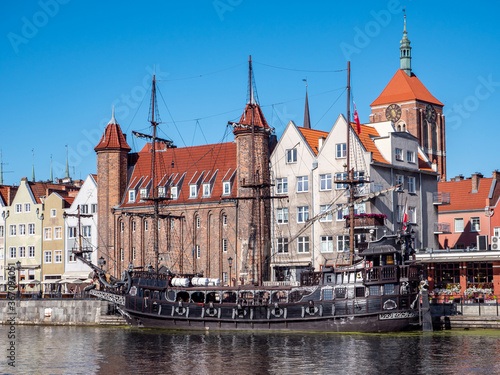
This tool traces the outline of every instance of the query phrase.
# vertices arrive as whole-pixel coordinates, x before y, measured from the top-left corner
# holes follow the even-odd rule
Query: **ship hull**
[[[222,308],[221,315],[232,316],[228,318],[209,317],[202,317],[201,308],[190,309],[189,316],[180,316],[176,313],[177,305],[163,306],[163,313],[149,313],[123,308],[122,312],[128,323],[132,327],[183,330],[249,331],[280,331],[291,332],[295,331],[310,332],[351,332],[374,333],[404,331],[418,328],[418,311],[399,311],[384,313],[361,314],[338,316],[301,316],[302,306],[286,307],[289,314],[296,317],[287,317],[275,318],[268,312],[273,307],[248,307],[246,317],[241,319],[237,316],[232,317],[236,308],[226,307]],[[255,310],[260,310],[260,315],[268,315],[270,319],[252,319],[251,316],[258,316]]]

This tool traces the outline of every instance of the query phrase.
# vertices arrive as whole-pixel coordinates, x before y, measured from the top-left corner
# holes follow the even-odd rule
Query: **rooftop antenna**
[[[54,182],[53,177],[53,168],[52,163],[53,159],[52,158],[52,153],[50,156],[50,179],[49,177],[50,182]]]
[[[13,171],[4,171],[3,169],[3,165],[7,165],[9,163],[4,163],[3,160],[3,155],[1,149],[0,152],[0,185],[2,185],[4,184],[3,179],[3,173],[10,173]]]
[[[35,182],[35,176],[34,159],[34,147],[32,150],[32,156],[33,160],[32,165],[32,174],[31,181],[34,182]]]

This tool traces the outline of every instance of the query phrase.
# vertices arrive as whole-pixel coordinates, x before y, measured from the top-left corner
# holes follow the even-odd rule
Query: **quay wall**
[[[64,299],[12,300],[2,299],[0,302],[0,324],[9,324],[8,318],[15,318],[15,324],[65,325],[93,325],[106,324],[108,311],[112,311],[113,305],[106,301],[102,301],[97,299]]]
[[[0,299],[0,324],[9,324],[9,318],[15,317],[15,324],[60,325],[126,325],[125,320],[121,317],[114,315],[114,304],[96,299],[26,299],[16,300]],[[451,304],[431,304],[431,312],[435,329],[491,328],[500,329],[500,304],[467,304],[453,303]],[[15,304],[9,306],[9,302]]]
[[[449,304],[431,304],[431,312],[434,329],[500,329],[500,306],[497,302],[492,304],[486,303],[474,303],[470,304],[453,303]]]

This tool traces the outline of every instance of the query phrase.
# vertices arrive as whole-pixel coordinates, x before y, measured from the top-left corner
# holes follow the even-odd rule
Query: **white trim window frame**
[[[276,212],[276,216],[277,224],[279,225],[284,224],[288,224],[289,218],[288,211],[288,207],[284,207],[282,208],[277,208]]]
[[[282,177],[284,178],[277,178],[276,181],[276,194],[284,194],[288,193],[288,181],[287,177]]]
[[[336,159],[342,159],[347,157],[347,144],[345,143],[338,143],[340,144],[336,144]]]
[[[308,192],[308,176],[298,176],[297,179],[297,193]]]
[[[332,176],[329,172],[328,174],[321,174],[320,177],[320,191],[327,191],[332,190]]]
[[[298,206],[297,209],[297,223],[305,223],[308,219],[309,221],[309,207],[307,206]]]
[[[295,148],[291,149],[287,149],[286,152],[286,164],[292,164],[297,162],[297,149]]]
[[[309,236],[301,236],[297,238],[297,253],[301,254],[308,253],[309,253]]]
[[[408,188],[408,193],[415,194],[416,192],[416,178],[411,176],[408,176],[407,180],[409,181],[407,182]]]

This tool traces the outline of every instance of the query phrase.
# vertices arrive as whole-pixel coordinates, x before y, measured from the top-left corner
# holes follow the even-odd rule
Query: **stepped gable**
[[[210,201],[220,201],[223,190],[222,181],[232,181],[231,194],[223,197],[237,197],[237,189],[235,176],[236,170],[236,144],[232,142],[180,148],[165,148],[163,144],[157,143],[155,172],[157,186],[164,186],[168,189],[172,186],[178,186],[178,199],[165,201],[166,205],[181,204]],[[138,189],[143,188],[148,188],[148,196],[151,196],[151,166],[152,162],[151,143],[147,143],[139,153],[132,154],[128,161],[133,160],[134,164],[130,166],[133,170],[128,181],[126,192],[132,189],[137,190],[137,198],[135,202],[128,202],[127,193],[120,207],[124,208],[146,206],[151,206],[151,201],[141,201]],[[202,183],[211,183],[212,189],[209,197],[202,197]],[[196,198],[189,198],[190,184],[198,184],[198,194]]]
[[[376,100],[370,106],[375,106],[401,102],[412,100],[416,100],[438,105],[443,107],[443,103],[436,99],[420,81],[415,74],[411,73],[411,77],[401,69],[399,69]]]

